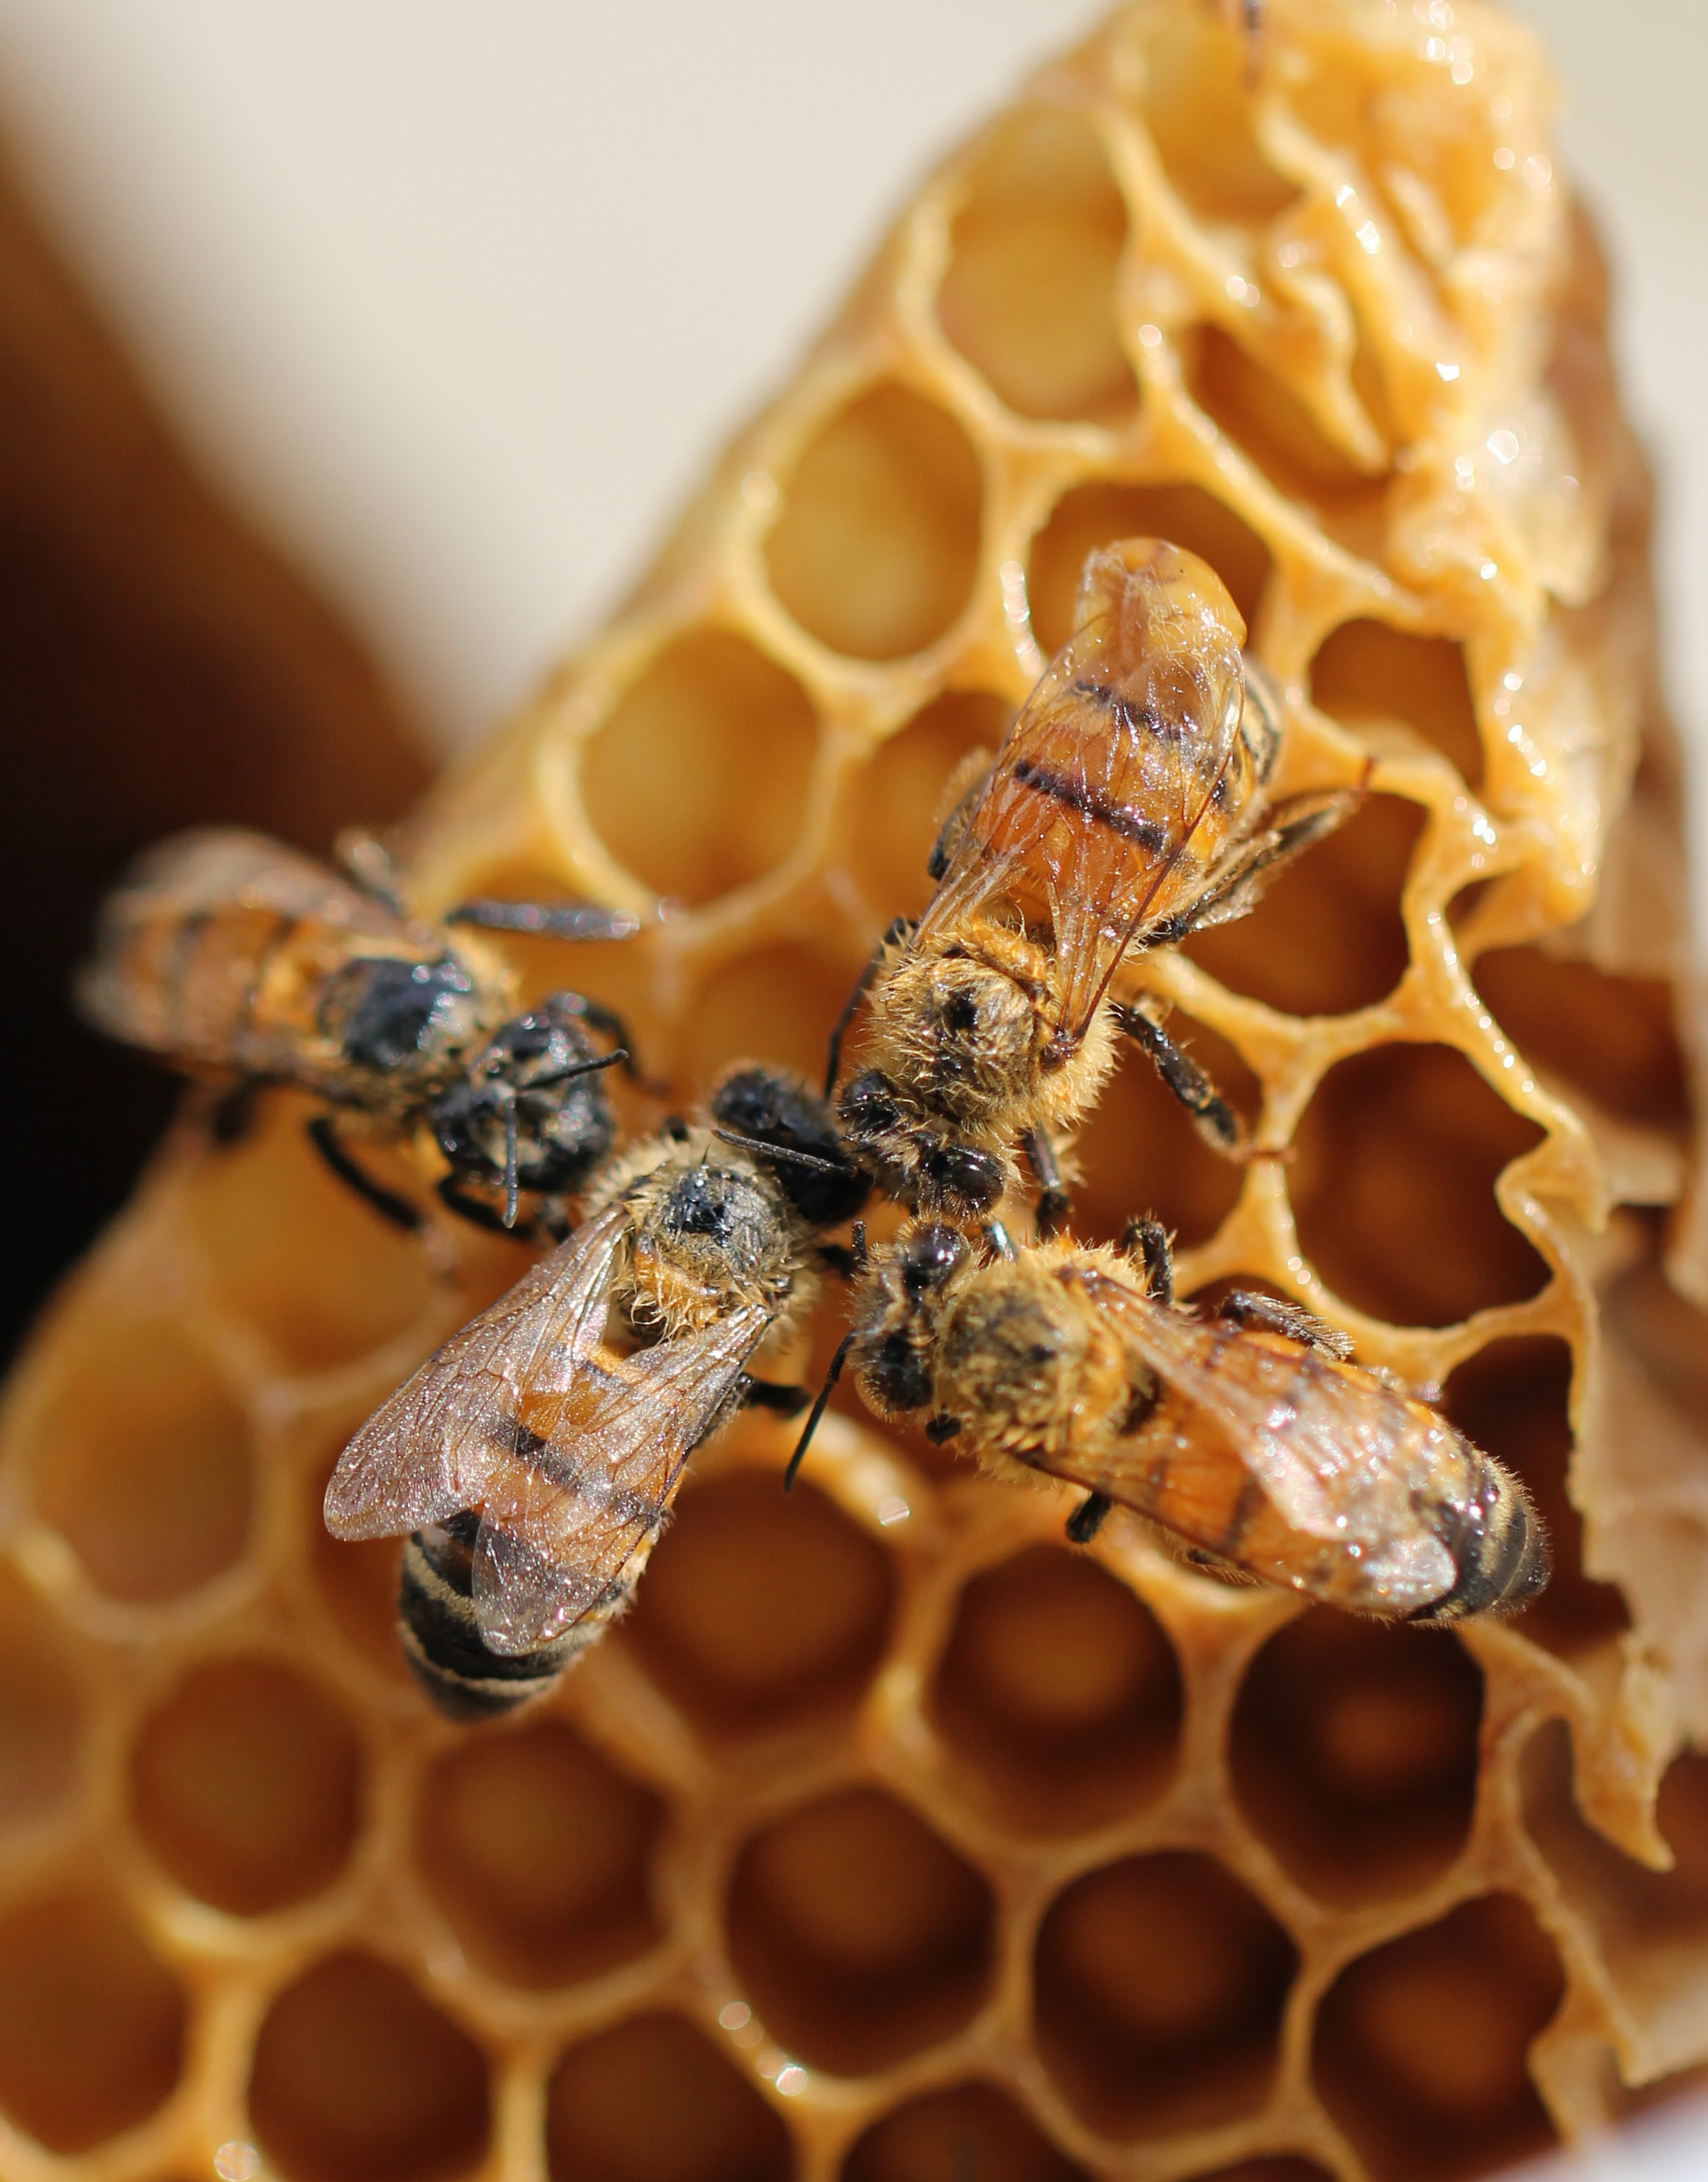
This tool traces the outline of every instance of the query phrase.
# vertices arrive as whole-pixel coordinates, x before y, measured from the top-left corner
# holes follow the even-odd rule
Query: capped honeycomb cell
[[[908,386],[892,382],[871,388],[831,418],[800,457],[784,486],[783,511],[766,540],[769,581],[779,601],[805,630],[834,651],[870,661],[890,661],[922,650],[944,635],[968,604],[978,558],[983,487],[978,454],[962,427],[946,409]]]
[[[546,2090],[546,2160],[552,2182],[787,2182],[793,2165],[788,2129],[749,2081],[690,2024],[675,2014],[653,2013],[625,2019],[567,2052],[556,2065]]]
[[[1339,1063],[1325,1076],[1299,1125],[1289,1184],[1301,1249],[1330,1288],[1361,1310],[1397,1323],[1444,1326],[1483,1310],[1534,1296],[1547,1282],[1548,1266],[1532,1244],[1501,1213],[1494,1190],[1503,1168],[1542,1141],[1539,1127],[1507,1106],[1460,1053],[1434,1044],[1380,1046]]]
[[[938,1669],[932,1703],[937,1729],[1000,1813],[1023,1826],[1056,1831],[1077,1830],[1156,1796],[1174,1770],[1182,1707],[1178,1668],[1168,1641],[1144,1603],[1096,1562],[1067,1548],[1039,1545],[976,1576],[963,1589]]]
[[[695,905],[757,879],[785,859],[800,830],[818,739],[812,704],[797,680],[739,633],[714,626],[678,637],[618,701],[581,756],[580,779],[589,820],[617,861],[658,894]]]
[[[321,1959],[274,1997],[257,2034],[248,2088],[248,2112],[256,2141],[267,2161],[292,2182],[434,2182],[467,2173],[480,2163],[491,2127],[486,2064],[479,2046],[393,1966],[365,1952],[347,1952]]]
[[[731,1876],[727,1911],[729,1952],[743,1986],[769,2030],[806,2062],[840,2075],[867,2074],[952,2034],[969,2019],[984,1995],[992,1962],[994,1903],[986,1880],[914,1813],[887,1794],[857,1788],[824,1798],[765,1828],[746,1844]]]
[[[360,1751],[355,1733],[341,1709],[310,1680],[274,1659],[223,1659],[191,1671],[141,1724],[130,1760],[131,1819],[156,1860],[187,1892],[237,1915],[254,1915],[280,1908],[320,1891],[336,1875],[351,1852],[360,1816]]]
[[[1053,1902],[1038,1932],[1035,1966],[1035,2035],[1041,2059],[1077,2113],[1100,2133],[1121,2139],[1171,2135],[1262,2106],[1277,2063],[1281,2012],[1297,1965],[1296,1948],[1286,1931],[1248,1889],[1215,1858],[1190,1852],[1167,1852],[1126,1859],[1081,1876]]]
[[[119,1903],[109,1894],[78,1886],[12,1905],[0,1913],[0,2113],[48,2151],[66,2155],[85,2152],[147,2119],[171,2094],[183,2063],[186,2016],[185,1996]]]
[[[937,300],[943,330],[1011,409],[1033,418],[1119,419],[1136,404],[1137,391],[1115,309],[1115,283],[1127,228],[1125,208],[1095,134],[1076,114],[1045,108],[1020,114],[996,131],[974,176],[972,195],[953,224],[951,258]]]
[[[654,1678],[696,1722],[719,1732],[777,1728],[846,1710],[859,1697],[883,1655],[893,1609],[896,1576],[883,1548],[805,1479],[785,1497],[774,1471],[723,1475],[688,1487],[670,1530],[656,1553],[624,1634]]]
[[[1245,1674],[1233,1721],[1229,1747],[1235,1794],[1249,1823],[1300,1882],[1323,1900],[1347,1903],[1398,1897],[1420,1891],[1455,1861],[1469,1836],[1476,1792],[1483,1684],[1478,1668],[1450,1634],[1379,1625],[1318,1608],[1292,1621],[1271,1637]]]
[[[438,1908],[470,1957],[502,1978],[525,1986],[549,1987],[585,1978],[645,1952],[660,1936],[650,1884],[650,1862],[664,1818],[659,1798],[619,1773],[561,1721],[544,1720],[508,1733],[466,1742],[446,1752],[421,1780],[416,1813],[416,1860]]]
[[[1558,1958],[1528,1906],[1505,1893],[1483,1896],[1356,1960],[1342,1972],[1319,2008],[1312,2057],[1314,2080],[1330,2114],[1353,2141],[1379,2182],[1445,2182],[1543,2150],[1555,2135],[1526,2068],[1529,2042],[1553,2017],[1564,1986]]]
[[[400,1542],[331,1542],[320,1499],[338,1449],[417,1360],[533,1264],[541,1243],[440,1216],[429,1148],[363,1135],[363,1163],[433,1216],[429,1238],[396,1233],[311,1154],[307,1096],[271,1089],[223,1146],[195,1094],[125,1212],[24,1350],[0,1419],[0,2117],[60,2182],[180,2182],[261,2160],[287,2182],[1451,2182],[1650,2102],[1708,2061],[1708,1282],[1677,748],[1655,695],[1645,475],[1616,406],[1596,245],[1553,160],[1555,91],[1531,34],[1489,0],[1436,8],[1265,0],[1261,36],[1209,0],[1128,0],[923,182],[824,337],[732,447],[619,612],[391,838],[409,898],[424,906],[621,892],[644,930],[621,944],[491,935],[530,1000],[568,985],[621,1012],[644,1079],[607,1078],[625,1137],[690,1110],[733,1059],[823,1072],[828,1035],[889,921],[918,912],[950,778],[999,739],[1070,623],[1086,552],[1125,536],[1169,538],[1220,573],[1283,708],[1275,794],[1359,788],[1350,820],[1279,872],[1252,915],[1124,963],[1110,989],[1153,999],[1250,1133],[1250,1157],[1212,1149],[1131,1043],[1064,1156],[1079,1238],[1110,1241],[1147,1210],[1174,1232],[1180,1293],[1203,1312],[1237,1286],[1309,1301],[1527,1481],[1554,1538],[1551,1587],[1501,1627],[1384,1629],[1184,1566],[1119,1514],[1088,1550],[1065,1542],[1068,1493],[1004,1487],[917,1428],[880,1426],[845,1374],[796,1492],[780,1491],[791,1428],[750,1409],[695,1459],[629,1614],[534,1710],[471,1726],[441,1719],[407,1671],[395,1629]],[[752,1360],[774,1384],[818,1382],[846,1327],[848,1288],[829,1265],[809,1322]],[[387,806],[340,803],[316,726],[313,795],[244,814],[316,845]],[[36,452],[1,416],[0,501]]]

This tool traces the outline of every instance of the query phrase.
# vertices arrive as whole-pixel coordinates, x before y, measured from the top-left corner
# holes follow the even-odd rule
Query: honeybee
[[[499,1714],[544,1691],[626,1605],[667,1517],[688,1458],[747,1403],[796,1415],[806,1393],[751,1377],[745,1368],[762,1341],[798,1325],[817,1296],[819,1233],[857,1213],[871,1185],[840,1144],[827,1105],[781,1071],[749,1066],[724,1079],[701,1126],[674,1122],[613,1162],[591,1188],[582,1226],[498,1302],[452,1337],[364,1425],[340,1458],[324,1498],[326,1527],[341,1540],[408,1534],[399,1592],[399,1636],[415,1675],[440,1709],[459,1719]]]
[[[481,1224],[514,1227],[520,1193],[571,1195],[611,1149],[613,1122],[597,1072],[627,1057],[618,1018],[574,993],[561,992],[518,1014],[513,975],[488,948],[452,941],[448,925],[536,932],[570,939],[627,937],[638,928],[633,916],[594,905],[469,901],[437,924],[408,917],[396,898],[385,853],[370,838],[355,836],[346,849],[358,884],[285,845],[247,830],[210,828],[175,835],[146,854],[106,904],[76,994],[85,1016],[107,1033],[191,1069],[235,1073],[246,1084],[285,1080],[313,1090],[334,1110],[310,1121],[308,1133],[327,1165],[385,1217],[409,1230],[422,1225],[417,1208],[371,1179],[351,1153],[333,1114],[356,1112],[397,1133],[424,1122],[449,1169],[439,1189],[450,1208]],[[469,1185],[502,1193],[502,1210],[469,1193]],[[618,1050],[599,1053],[591,1032],[615,1038]]]
[[[1093,1104],[1113,1062],[1118,1033],[1138,1041],[1217,1149],[1237,1149],[1238,1123],[1214,1087],[1167,1033],[1154,1002],[1117,1003],[1108,991],[1123,957],[1245,913],[1274,870],[1350,815],[1359,790],[1301,795],[1271,806],[1265,795],[1281,742],[1277,702],[1262,671],[1240,657],[1245,625],[1220,579],[1195,554],[1155,540],[1128,540],[1087,557],[1072,633],[1019,713],[990,770],[982,767],[948,817],[929,861],[938,888],[918,925],[892,924],[831,1036],[826,1095],[835,1084],[842,1035],[869,986],[868,1064],[844,1087],[839,1106],[844,1128],[890,1191],[918,1212],[966,1221],[983,1216],[1014,1183],[1017,1138],[1041,1189],[1040,1229],[1048,1233],[1067,1211],[1052,1138]]]
[[[1235,1293],[1209,1321],[1174,1305],[1167,1241],[1156,1222],[1134,1223],[1121,1252],[1054,1241],[1015,1254],[999,1227],[990,1231],[998,1254],[982,1261],[964,1234],[941,1224],[913,1222],[864,1269],[853,1320],[790,1466],[791,1480],[844,1358],[851,1355],[861,1397],[880,1416],[929,1412],[934,1439],[960,1436],[984,1469],[1001,1478],[1060,1478],[1087,1492],[1067,1526],[1074,1542],[1087,1543],[1114,1503],[1137,1512],[1189,1559],[1230,1574],[1291,1588],[1354,1613],[1439,1625],[1519,1608],[1543,1590],[1550,1574],[1547,1537],[1523,1484],[1395,1382],[1351,1362],[1346,1337],[1301,1310],[1264,1294]]]

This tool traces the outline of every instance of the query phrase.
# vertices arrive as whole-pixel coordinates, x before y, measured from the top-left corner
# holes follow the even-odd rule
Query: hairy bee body
[[[1432,1623],[1518,1607],[1544,1587],[1549,1573],[1546,1539],[1523,1485],[1422,1403],[1324,1346],[1231,1319],[1203,1321],[1150,1293],[1144,1273],[1114,1251],[1055,1243],[982,1265],[955,1230],[916,1226],[874,1262],[857,1301],[852,1362],[861,1394],[881,1415],[925,1409],[993,1475],[1063,1480],[1140,1515],[1189,1556],[1363,1614]]]
[[[1259,672],[1243,662],[1244,623],[1217,574],[1194,554],[1153,540],[1136,540],[1090,554],[1084,567],[1073,634],[1026,702],[990,768],[950,815],[931,862],[938,888],[917,928],[896,930],[873,967],[862,1069],[843,1088],[843,1126],[892,1191],[918,1211],[972,1219],[988,1210],[1017,1179],[1012,1147],[1022,1140],[1035,1170],[1051,1166],[1050,1135],[1078,1121],[1099,1095],[1123,1028],[1140,1038],[1227,1149],[1234,1125],[1190,1064],[1169,1067],[1159,1025],[1110,997],[1123,957],[1245,911],[1268,872],[1345,816],[1355,799],[1345,793],[1295,799],[1272,811],[1265,795],[1279,746],[1278,712]]]
[[[85,1014],[103,1031],[190,1069],[301,1085],[336,1109],[353,1110],[395,1130],[424,1120],[454,1180],[507,1185],[512,1220],[516,1191],[571,1193],[609,1149],[613,1132],[589,1028],[603,1013],[568,992],[518,1015],[514,976],[489,946],[416,919],[280,843],[232,828],[176,836],[147,856],[107,904],[78,995]],[[632,929],[633,920],[589,910],[594,929]],[[317,1137],[338,1170],[360,1188],[360,1171]],[[401,1217],[396,1202],[374,1190],[378,1208]],[[473,905],[496,922],[508,905]]]
[[[788,1334],[818,1293],[814,1236],[857,1211],[869,1185],[843,1155],[824,1104],[779,1072],[748,1068],[729,1077],[712,1099],[709,1126],[668,1127],[609,1165],[590,1193],[586,1218],[568,1241],[439,1351],[371,1418],[342,1454],[325,1496],[327,1527],[342,1539],[408,1534],[399,1600],[400,1641],[419,1680],[441,1710],[464,1717],[503,1711],[543,1690],[625,1608],[665,1524],[688,1458],[751,1399],[793,1411],[805,1396],[752,1381],[744,1368],[767,1339]]]

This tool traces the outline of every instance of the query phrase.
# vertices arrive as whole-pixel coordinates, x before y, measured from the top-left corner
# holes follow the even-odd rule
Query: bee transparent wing
[[[919,928],[922,937],[951,928],[995,898],[1016,893],[1050,917],[1063,974],[1061,1022],[1082,1034],[1125,949],[1201,820],[1239,738],[1239,712],[1217,701],[1210,674],[1189,662],[1162,681],[1158,662],[1144,652],[1122,667],[1111,659],[1104,623],[1083,627],[1048,668],[1006,737],[984,794],[962,832],[948,868]]]
[[[1458,1436],[1372,1374],[1310,1349],[1192,1321],[1096,1275],[1088,1283],[1100,1304],[1117,1320],[1128,1346],[1173,1393],[1213,1421],[1286,1523],[1308,1537],[1341,1547],[1358,1562],[1363,1583],[1396,1608],[1428,1603],[1451,1587],[1452,1559],[1421,1511],[1420,1494],[1439,1456],[1460,1453]]]
[[[311,858],[263,835],[236,828],[204,828],[171,837],[140,859],[103,908],[92,958],[79,976],[75,995],[86,1017],[114,1037],[146,1049],[261,1072],[291,1056],[249,1050],[243,1031],[269,951],[280,939],[315,927],[419,949],[424,934]]]
[[[410,1533],[480,1504],[494,1474],[513,1447],[521,1409],[531,1398],[563,1393],[584,1369],[604,1330],[614,1264],[626,1222],[624,1210],[615,1207],[576,1231],[561,1248],[536,1264],[509,1292],[444,1344],[363,1426],[341,1454],[324,1494],[324,1521],[334,1537],[352,1540]]]
[[[534,1432],[491,1479],[475,1544],[473,1594],[482,1638],[495,1653],[510,1656],[537,1650],[619,1598],[635,1555],[649,1549],[668,1514],[689,1455],[715,1422],[739,1381],[743,1364],[771,1324],[770,1314],[755,1307],[735,1313],[702,1332],[603,1365],[578,1391],[591,1399],[557,1405],[556,1431]]]

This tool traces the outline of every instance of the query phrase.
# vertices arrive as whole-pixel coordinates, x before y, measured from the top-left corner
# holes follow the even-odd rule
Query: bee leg
[[[1217,1315],[1235,1324],[1260,1327],[1344,1361],[1350,1356],[1354,1344],[1349,1336],[1302,1308],[1264,1293],[1240,1290],[1230,1293],[1219,1305]]]
[[[957,766],[944,789],[949,806],[927,861],[927,874],[935,883],[945,876],[968,822],[990,783],[994,761],[989,748],[971,751]]]
[[[445,1176],[435,1186],[435,1193],[447,1209],[475,1227],[523,1241],[532,1239],[535,1230],[531,1223],[507,1224],[502,1215],[492,1206],[464,1191],[453,1176]]]
[[[1014,1262],[1018,1257],[1018,1253],[1005,1226],[999,1221],[993,1220],[986,1223],[983,1231],[988,1244],[996,1256],[1007,1262]]]
[[[1130,1221],[1123,1230],[1118,1246],[1124,1255],[1138,1258],[1145,1268],[1151,1299],[1166,1305],[1174,1301],[1174,1284],[1172,1252],[1166,1229],[1153,1216]]]
[[[784,1418],[793,1418],[807,1407],[810,1398],[806,1388],[797,1384],[779,1384],[762,1381],[744,1374],[740,1391],[743,1406],[763,1409]]]
[[[1238,1153],[1242,1137],[1240,1124],[1209,1077],[1167,1032],[1143,1001],[1117,1006],[1117,1022],[1151,1059],[1168,1090],[1189,1110],[1201,1133],[1219,1152],[1228,1156]]]
[[[360,889],[396,916],[405,918],[408,913],[399,892],[396,869],[389,850],[377,837],[360,828],[341,831],[334,845],[336,857]]]
[[[419,1211],[410,1201],[387,1189],[368,1176],[338,1139],[332,1115],[313,1116],[307,1124],[306,1133],[330,1171],[391,1224],[410,1233],[419,1232],[424,1223]]]
[[[1053,1144],[1042,1126],[1025,1131],[1021,1138],[1022,1149],[1040,1191],[1036,1210],[1037,1238],[1041,1243],[1052,1239],[1067,1221],[1072,1210],[1071,1200],[1062,1183]]]
[[[610,1038],[621,1056],[620,1066],[632,1082],[655,1091],[662,1088],[646,1077],[634,1057],[635,1047],[622,1016],[615,1011],[578,994],[579,1011],[590,1026]]]
[[[212,1143],[225,1149],[247,1138],[252,1125],[256,1099],[263,1085],[260,1078],[247,1077],[214,1097],[206,1110],[205,1125]]]
[[[917,928],[918,920],[898,916],[886,929],[848,998],[830,1033],[828,1043],[824,1096],[828,1100],[833,1094],[840,1066],[841,1041],[888,950],[909,937]]]
[[[814,1256],[821,1270],[846,1280],[852,1279],[859,1269],[855,1253],[849,1246],[834,1242],[820,1242],[814,1246]]]
[[[1176,937],[1240,918],[1254,908],[1272,881],[1294,859],[1345,822],[1362,804],[1366,791],[1361,787],[1339,790],[1304,793],[1276,805],[1269,824],[1234,855],[1213,888],[1194,905]]]
[[[1114,1504],[1108,1496],[1094,1491],[1086,1497],[1069,1516],[1065,1526],[1065,1534],[1071,1543],[1086,1546],[1095,1538]]]
[[[545,904],[479,897],[462,903],[445,914],[444,923],[578,941],[626,939],[633,936],[640,930],[640,921],[632,912],[585,900]]]

